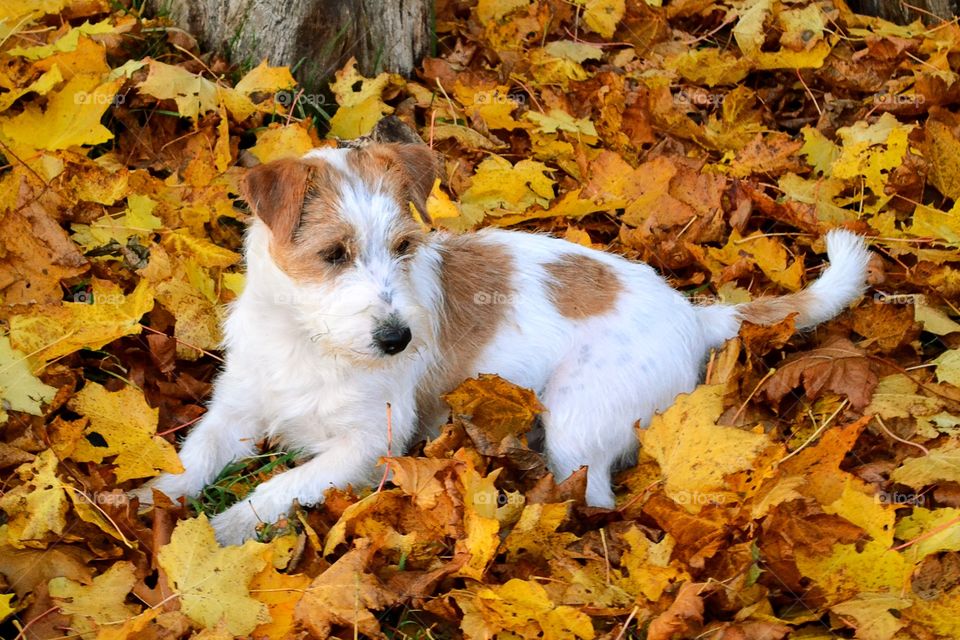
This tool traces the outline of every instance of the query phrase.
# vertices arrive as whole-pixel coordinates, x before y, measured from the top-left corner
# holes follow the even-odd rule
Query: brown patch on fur
[[[622,288],[620,281],[614,271],[600,261],[582,254],[568,254],[544,266],[551,280],[547,284],[549,297],[560,314],[571,319],[582,319],[607,313],[613,309]]]
[[[751,302],[738,305],[737,310],[740,318],[754,324],[767,325],[775,324],[783,320],[790,315],[796,313],[795,326],[799,329],[807,328],[813,324],[808,307],[815,302],[807,289],[799,292],[779,297],[761,298]]]
[[[383,190],[395,198],[404,213],[408,211],[408,202],[413,202],[427,223],[426,201],[432,188],[436,175],[436,159],[429,147],[422,144],[385,143],[366,146],[351,152],[347,157],[348,164],[361,178],[367,184],[373,186],[380,184]]]
[[[353,227],[339,215],[341,186],[346,178],[343,173],[325,161],[318,159],[292,160],[304,169],[308,177],[303,186],[299,187],[299,200],[294,204],[292,200],[282,205],[286,208],[282,215],[296,220],[292,225],[287,220],[282,229],[271,227],[273,234],[270,245],[270,253],[277,265],[292,278],[306,282],[317,282],[326,280],[336,275],[339,267],[328,263],[324,258],[342,246],[348,258],[355,252]],[[287,179],[282,173],[277,179]]]
[[[396,200],[400,213],[390,247],[398,256],[410,253],[423,241],[423,232],[408,213],[411,200],[422,212],[434,179],[435,164],[432,152],[426,145],[406,144],[374,144],[349,152],[346,157],[352,176],[319,158],[279,160],[256,167],[247,174],[244,185],[244,195],[256,213],[271,229],[270,253],[277,265],[292,278],[306,282],[329,281],[358,256],[354,230],[340,215],[342,189],[351,181],[361,181],[370,192],[380,192]],[[329,257],[342,254],[342,264],[331,264]]]
[[[256,215],[266,223],[275,237],[286,238],[292,235],[300,220],[300,214],[306,190],[314,169],[312,165],[296,159],[281,159],[254,167],[245,176],[242,185],[242,195]]]
[[[439,358],[435,369],[419,386],[417,394],[418,411],[422,422],[428,426],[443,413],[443,405],[440,396],[452,390],[465,379],[478,373],[474,368],[482,351],[494,338],[512,308],[510,304],[499,304],[498,300],[510,300],[515,292],[513,285],[514,261],[507,249],[478,235],[470,234],[458,236],[447,236],[440,239],[439,247],[443,260],[440,275],[443,294],[438,351]]]

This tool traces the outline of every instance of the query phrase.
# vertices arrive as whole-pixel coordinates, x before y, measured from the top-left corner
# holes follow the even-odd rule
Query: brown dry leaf
[[[27,304],[57,304],[63,296],[59,281],[81,275],[88,267],[88,263],[77,247],[46,209],[44,205],[49,199],[37,200],[27,185],[27,180],[17,172],[11,172],[0,179],[0,190],[8,189],[19,196],[9,209],[0,206],[0,283],[4,303],[8,305]]]
[[[789,357],[761,387],[761,392],[774,403],[779,403],[789,393],[802,386],[807,398],[814,399],[826,391],[845,395],[855,409],[862,410],[868,405],[879,379],[867,356],[846,338],[838,338],[817,349]]]
[[[444,459],[428,459],[404,457],[392,457],[385,460],[393,475],[391,480],[403,490],[405,494],[413,497],[415,505],[421,509],[433,509],[437,504],[437,497],[447,490],[437,475],[442,471],[448,470],[457,462]]]
[[[537,415],[543,411],[543,407],[532,392],[512,384],[495,375],[481,374],[479,378],[467,380],[453,391],[442,397],[450,405],[454,415],[469,418],[471,422],[479,428],[476,434],[484,439],[477,443],[481,449],[498,445],[507,435],[520,436],[531,428]]]
[[[398,595],[387,590],[375,575],[367,572],[372,557],[377,549],[367,540],[361,540],[311,583],[296,606],[295,620],[317,637],[328,637],[335,626],[344,626],[373,637],[381,637],[380,626],[372,611],[378,611],[397,602]]]
[[[704,608],[703,595],[711,590],[707,585],[688,582],[680,586],[675,599],[668,609],[652,620],[647,632],[647,639],[652,640],[670,640],[678,634],[685,635],[695,635],[698,628],[703,621]]]

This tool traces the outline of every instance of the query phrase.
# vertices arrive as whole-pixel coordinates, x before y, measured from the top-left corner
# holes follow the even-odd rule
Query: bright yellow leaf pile
[[[189,35],[107,0],[31,0],[0,5],[0,636],[126,638],[441,637],[479,639],[706,638],[713,640],[853,637],[872,640],[960,638],[960,116],[960,26],[896,25],[853,14],[842,0],[779,2],[772,0],[491,0],[435,4],[437,57],[424,60],[411,80],[387,72],[365,78],[351,60],[322,88],[298,88],[289,70],[265,62],[240,69],[197,50]],[[200,417],[216,371],[223,307],[243,289],[239,249],[248,213],[235,199],[246,167],[366,134],[387,114],[413,125],[444,159],[427,211],[437,226],[457,233],[488,225],[540,231],[651,263],[698,304],[798,291],[817,274],[826,230],[843,225],[871,238],[870,296],[817,331],[795,337],[791,319],[773,327],[747,326],[706,365],[705,384],[639,430],[640,461],[617,477],[617,511],[586,508],[583,471],[558,485],[525,440],[542,408],[531,393],[492,376],[468,381],[445,398],[455,416],[439,438],[387,463],[392,474],[385,487],[328,492],[326,503],[262,531],[263,542],[218,548],[206,518],[291,461],[275,452],[227,475],[192,505],[158,504],[151,516],[138,515],[126,492],[162,471],[177,471],[176,438]]]

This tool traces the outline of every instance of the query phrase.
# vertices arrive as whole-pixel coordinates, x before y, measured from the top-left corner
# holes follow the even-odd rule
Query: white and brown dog
[[[221,543],[236,543],[254,535],[258,521],[271,522],[286,514],[293,502],[317,504],[330,486],[363,485],[377,477],[376,463],[387,451],[385,404],[392,405],[393,451],[402,450],[420,429],[428,433],[442,425],[446,414],[439,397],[465,379],[486,371],[536,391],[546,408],[544,449],[549,466],[559,480],[588,464],[587,501],[593,506],[614,507],[610,470],[636,455],[635,423],[647,424],[654,413],[669,407],[677,394],[693,390],[710,349],[736,335],[742,319],[769,324],[797,312],[796,326],[808,328],[837,314],[863,292],[868,253],[858,235],[834,230],[826,238],[830,266],[814,284],[800,293],[738,305],[693,306],[649,266],[544,235],[491,229],[469,234],[425,233],[410,215],[410,202],[422,210],[436,173],[433,153],[423,144],[374,144],[360,149],[316,149],[300,159],[280,160],[253,168],[247,175],[244,196],[256,214],[246,240],[247,285],[230,309],[225,328],[226,363],[205,416],[191,431],[179,451],[186,472],[159,477],[151,486],[172,497],[196,495],[230,461],[253,454],[257,442],[267,437],[306,455],[303,463],[262,483],[244,500],[212,520]],[[138,493],[149,501],[149,488]]]

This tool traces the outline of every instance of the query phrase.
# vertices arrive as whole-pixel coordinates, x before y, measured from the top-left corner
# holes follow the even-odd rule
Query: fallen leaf
[[[878,376],[872,369],[869,359],[854,345],[846,339],[837,339],[820,348],[788,358],[761,387],[761,392],[773,402],[778,403],[794,389],[802,385],[807,398],[814,399],[824,392],[833,392],[846,395],[854,408],[862,410],[869,404],[873,391],[878,383]]]
[[[77,461],[102,463],[106,457],[116,456],[113,461],[118,483],[133,478],[151,477],[161,472],[180,473],[184,469],[171,444],[156,435],[158,411],[147,404],[142,392],[127,385],[117,392],[110,392],[99,384],[88,382],[86,386],[67,403],[72,410],[89,418],[89,424],[82,438],[70,456]]]
[[[190,619],[204,627],[213,627],[222,619],[230,633],[236,636],[250,634],[258,625],[270,621],[268,606],[250,596],[248,586],[252,578],[267,565],[264,555],[264,545],[251,540],[246,541],[243,545],[226,548],[219,547],[214,536],[214,532],[205,515],[201,514],[198,518],[182,521],[175,528],[169,543],[160,549],[156,561],[166,574],[179,599],[181,609]]]
[[[380,637],[380,628],[377,618],[371,611],[378,611],[396,602],[398,595],[387,591],[377,578],[366,571],[372,556],[376,549],[367,541],[363,541],[346,553],[312,582],[296,606],[295,619],[316,637],[329,637],[334,626],[345,626],[371,637]]]

